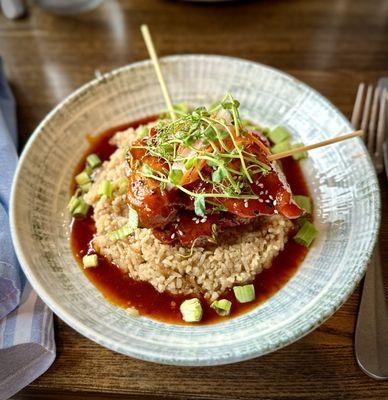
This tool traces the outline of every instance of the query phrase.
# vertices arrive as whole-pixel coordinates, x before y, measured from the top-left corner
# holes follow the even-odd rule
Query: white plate
[[[363,275],[378,231],[380,211],[378,186],[374,170],[361,140],[355,139],[312,151],[311,156],[303,165],[316,206],[315,220],[320,232],[306,259],[292,279],[270,299],[249,313],[216,325],[200,326],[177,326],[129,316],[125,311],[108,303],[82,272],[73,257],[69,243],[69,217],[66,209],[73,169],[87,148],[86,134],[96,135],[113,126],[158,113],[165,106],[151,64],[147,61],[126,66],[93,81],[78,90],[59,105],[43,120],[30,139],[22,155],[14,181],[11,205],[11,228],[17,254],[23,269],[35,290],[58,316],[83,335],[113,350],[145,360],[176,365],[214,365],[234,362],[262,355],[291,343],[315,328],[333,313],[350,295]],[[242,116],[266,125],[283,124],[292,132],[296,140],[311,143],[353,130],[346,118],[321,95],[304,84],[285,74],[263,65],[227,57],[198,55],[165,57],[161,63],[174,102],[185,101],[192,105],[202,105],[222,97],[228,89],[241,103]]]

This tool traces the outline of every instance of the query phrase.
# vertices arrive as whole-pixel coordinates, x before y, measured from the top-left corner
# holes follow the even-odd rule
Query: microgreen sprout
[[[145,155],[157,158],[166,167],[156,171],[144,161],[139,171],[145,178],[151,178],[159,182],[161,190],[169,189],[174,187],[190,196],[193,200],[195,212],[198,216],[204,216],[206,211],[212,212],[213,208],[222,209],[223,205],[215,199],[220,198],[243,199],[259,199],[250,186],[259,174],[264,174],[271,170],[269,163],[263,162],[247,143],[251,143],[245,123],[241,120],[239,112],[239,102],[228,92],[223,99],[210,107],[198,107],[190,112],[188,108],[182,106],[177,113],[177,118],[173,120],[168,118],[160,119],[155,126],[156,134],[146,135],[132,145],[131,149],[143,151]],[[189,184],[199,178],[207,185],[206,190],[192,189]]]

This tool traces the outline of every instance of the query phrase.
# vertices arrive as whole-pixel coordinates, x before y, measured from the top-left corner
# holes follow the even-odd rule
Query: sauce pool
[[[74,255],[82,269],[88,278],[102,293],[107,300],[116,305],[126,308],[133,307],[137,309],[141,315],[164,322],[180,324],[187,324],[183,321],[179,308],[181,302],[194,296],[173,295],[168,293],[159,293],[150,283],[134,280],[112,263],[98,254],[99,263],[98,267],[85,269],[82,266],[82,257],[87,254],[91,247],[91,241],[95,232],[95,224],[90,212],[85,219],[73,219],[71,226],[71,244]],[[232,302],[231,317],[235,317],[254,308],[277,292],[293,275],[307,254],[308,249],[296,243],[290,238],[285,245],[284,249],[273,261],[272,266],[256,276],[253,282],[255,287],[256,297],[254,302],[242,304],[237,302],[231,289],[221,296]],[[156,117],[154,116],[128,124],[112,128],[95,138],[89,137],[90,146],[85,156],[76,167],[74,175],[83,170],[87,154],[96,153],[103,161],[108,159],[117,148],[109,143],[110,138],[117,132],[153,121]],[[282,160],[284,173],[294,194],[309,196],[308,189],[298,162],[290,157]],[[203,308],[203,317],[200,324],[207,324],[225,321],[228,317],[219,317],[205,300],[201,299]],[[75,183],[70,190],[75,191]]]

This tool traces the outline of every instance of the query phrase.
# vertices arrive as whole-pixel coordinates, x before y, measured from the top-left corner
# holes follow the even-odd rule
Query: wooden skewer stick
[[[143,24],[140,29],[149,54],[153,64],[157,77],[159,81],[166,105],[172,119],[176,120],[176,114],[174,110],[168,90],[163,76],[161,70],[159,62],[149,29],[147,25]]]
[[[329,145],[355,137],[362,136],[364,131],[359,130],[344,135],[326,140],[313,144],[301,147],[298,147],[276,154],[271,155],[267,158],[271,161],[281,159],[292,155],[298,153]]]

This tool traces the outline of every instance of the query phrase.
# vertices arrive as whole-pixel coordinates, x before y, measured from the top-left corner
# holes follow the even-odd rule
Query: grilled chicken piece
[[[233,214],[222,212],[224,213],[211,214],[204,217],[199,217],[193,212],[187,211],[183,211],[175,222],[171,222],[163,228],[155,228],[153,231],[154,235],[162,242],[168,244],[179,244],[185,247],[189,247],[194,244],[196,246],[205,246],[215,242],[215,233],[217,235],[226,229],[229,228],[247,224],[251,222],[252,218],[240,218]],[[212,227],[216,225],[216,229]]]
[[[152,178],[144,177],[139,170],[144,163],[154,170],[164,173],[167,166],[163,162],[156,158],[145,154],[144,150],[140,149],[130,149],[130,155],[131,157],[127,165],[128,188],[127,199],[130,205],[137,211],[141,225],[149,228],[165,226],[169,222],[176,218],[181,195],[178,191],[161,191],[159,182]],[[140,162],[135,166],[137,160]]]
[[[267,216],[275,214],[280,214],[291,219],[297,218],[303,215],[303,210],[299,208],[293,200],[291,191],[281,170],[276,162],[269,162],[268,157],[267,140],[259,134],[254,132],[245,137],[244,147],[265,165],[269,165],[271,169],[266,173],[257,173],[252,176],[251,190],[259,199],[240,199],[212,197],[207,199],[218,205],[227,212],[216,211],[211,204],[207,203],[207,217],[199,217],[194,214],[194,199],[181,191],[173,187],[167,187],[162,190],[158,180],[143,176],[142,169],[144,164],[165,176],[168,174],[168,165],[162,160],[146,153],[144,149],[130,148],[127,172],[129,183],[128,194],[127,198],[129,203],[138,213],[141,226],[153,229],[156,237],[163,242],[171,244],[178,243],[183,246],[202,245],[212,240],[213,233],[212,226],[216,224],[218,232],[229,227],[247,224],[254,218],[263,215]],[[192,192],[200,194],[214,192],[213,184],[199,179],[199,174],[194,171],[185,187]],[[201,164],[201,175],[210,178],[213,170],[206,164]],[[240,170],[240,160],[236,159],[231,165],[233,169]],[[145,138],[135,143],[141,145],[145,143]]]

